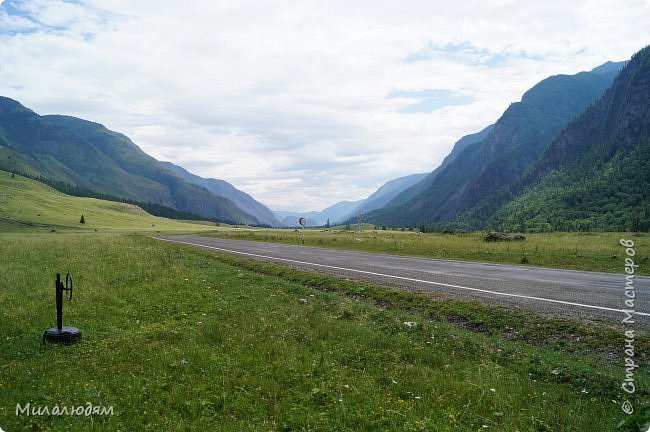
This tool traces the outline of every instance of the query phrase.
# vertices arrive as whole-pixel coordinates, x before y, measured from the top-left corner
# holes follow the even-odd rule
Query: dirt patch
[[[481,323],[474,322],[463,317],[455,315],[450,315],[446,317],[448,323],[456,327],[468,330],[479,333],[487,334],[491,333],[488,327]]]

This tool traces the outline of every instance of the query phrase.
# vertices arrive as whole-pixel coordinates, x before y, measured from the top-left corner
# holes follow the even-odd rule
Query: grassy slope
[[[636,261],[640,266],[637,273],[650,275],[650,246],[649,237],[646,233],[633,236],[629,233],[552,233],[526,234],[527,239],[522,242],[511,242],[489,243],[484,242],[482,233],[449,234],[390,231],[370,231],[356,232],[352,224],[353,231],[336,230],[306,230],[302,233],[287,230],[253,229],[221,230],[210,235],[226,238],[275,242],[293,244],[302,244],[300,234],[304,234],[304,245],[434,258],[498,263],[521,264],[556,268],[623,273],[625,252],[618,242],[622,238],[635,240]]]
[[[215,228],[203,224],[183,222],[152,216],[136,206],[128,204],[94,199],[67,196],[41,183],[17,175],[13,177],[8,173],[0,170],[0,229],[12,229],[17,225],[57,229],[73,228],[77,229],[107,231],[105,230],[161,231],[172,232],[176,231],[193,232],[204,231]],[[86,224],[78,223],[83,213]]]
[[[498,310],[449,302],[429,301],[422,297],[246,261],[130,235],[103,233],[21,233],[0,233],[0,241],[7,258],[1,261],[2,344],[0,348],[0,425],[7,430],[306,430],[567,431],[612,431],[620,419],[623,338],[610,330],[580,328],[564,322],[541,321],[532,316],[518,315],[505,327],[509,316]],[[64,324],[78,326],[84,333],[83,342],[69,347],[41,346],[41,333],[54,323],[53,280],[55,271],[73,271],[77,291],[72,302],[64,304]],[[16,403],[38,406],[101,404],[115,407],[111,417],[32,417],[15,415]],[[638,412],[648,405],[648,379],[639,371],[636,398],[631,399]],[[484,319],[477,332],[447,323],[449,312],[462,313],[465,321]],[[518,332],[536,327],[537,338],[517,338]],[[601,353],[611,343],[620,351],[611,358]],[[647,339],[637,339],[640,354],[648,348]],[[415,329],[405,326],[406,320],[419,323]]]

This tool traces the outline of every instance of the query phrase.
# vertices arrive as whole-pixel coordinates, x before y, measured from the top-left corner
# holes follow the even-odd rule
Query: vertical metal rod
[[[61,281],[59,272],[56,276],[56,298],[57,320],[57,327],[60,332],[62,329],[62,300],[63,284]]]

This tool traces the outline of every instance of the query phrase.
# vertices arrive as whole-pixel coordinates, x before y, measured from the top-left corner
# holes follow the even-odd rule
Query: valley
[[[233,431],[646,432],[650,431],[650,124],[650,47],[644,39],[650,17],[648,2],[532,5],[524,3],[458,5],[426,2],[312,2],[304,4],[217,2],[178,3],[0,0],[0,407],[0,431]],[[62,326],[78,326],[84,337],[67,345],[45,340],[44,331],[63,332]],[[57,276],[72,274],[75,296],[57,281]]]

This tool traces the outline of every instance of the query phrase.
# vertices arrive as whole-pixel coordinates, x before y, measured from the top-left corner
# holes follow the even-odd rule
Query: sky
[[[15,99],[39,114],[66,114],[97,122],[128,137],[157,160],[171,161],[200,176],[224,179],[275,210],[320,210],[339,201],[365,198],[388,180],[413,173],[430,172],[439,165],[458,139],[494,123],[510,104],[519,101],[525,91],[548,76],[589,70],[605,62],[626,60],[650,42],[650,0],[575,1],[551,0],[542,1],[334,0],[310,1],[278,0],[171,0],[4,0],[0,6],[0,95]]]

